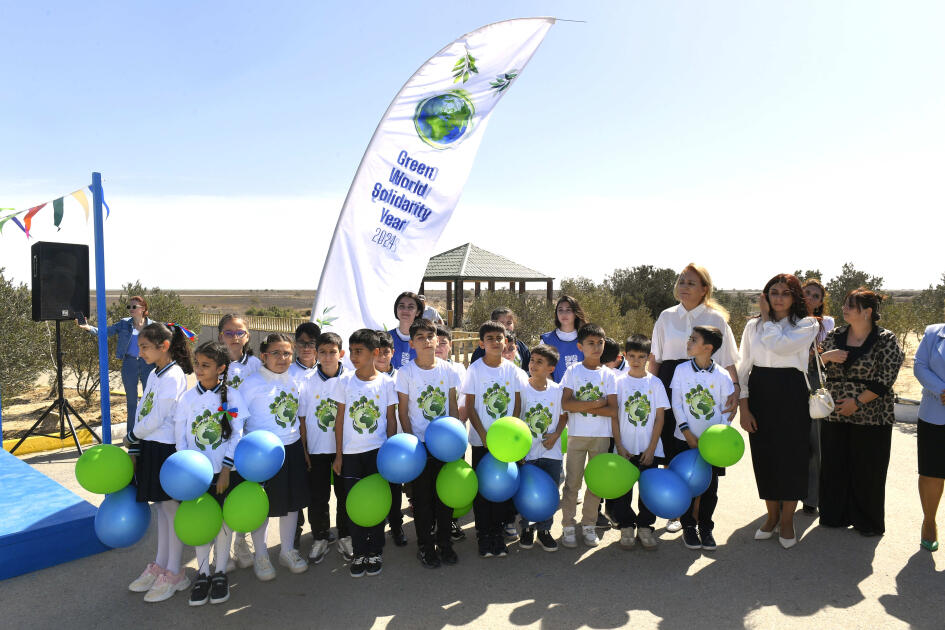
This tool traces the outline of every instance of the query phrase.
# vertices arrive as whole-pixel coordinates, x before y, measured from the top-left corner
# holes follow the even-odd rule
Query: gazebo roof
[[[551,277],[517,263],[509,259],[478,247],[470,243],[462,245],[429,258],[423,281],[451,281],[456,279],[498,281],[541,281],[554,280]]]

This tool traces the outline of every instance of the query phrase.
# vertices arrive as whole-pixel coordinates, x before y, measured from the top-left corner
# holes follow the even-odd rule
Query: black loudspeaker
[[[37,242],[31,247],[32,269],[32,320],[38,321],[75,319],[80,312],[88,318],[90,305],[89,282],[89,249],[87,245],[50,242]]]

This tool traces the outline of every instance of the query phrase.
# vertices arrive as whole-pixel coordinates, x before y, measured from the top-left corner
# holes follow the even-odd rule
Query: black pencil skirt
[[[793,368],[769,368],[753,366],[749,378],[749,408],[757,423],[757,431],[749,435],[752,463],[760,499],[775,501],[791,501],[802,500],[807,494],[810,421],[808,406],[809,393],[803,373]]]

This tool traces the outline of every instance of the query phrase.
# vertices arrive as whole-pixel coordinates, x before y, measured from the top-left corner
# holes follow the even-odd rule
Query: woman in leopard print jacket
[[[822,425],[822,460],[820,496],[820,524],[829,527],[846,527],[851,525],[866,537],[884,534],[884,511],[885,485],[890,453],[895,397],[892,388],[905,355],[894,333],[875,325],[880,318],[878,308],[883,298],[870,290],[860,288],[850,292],[843,303],[842,312],[847,325],[831,331],[824,340],[822,357],[826,365],[826,384],[837,407]]]

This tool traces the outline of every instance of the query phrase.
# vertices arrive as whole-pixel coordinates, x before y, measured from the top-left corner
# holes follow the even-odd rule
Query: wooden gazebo
[[[431,257],[428,263],[419,292],[423,295],[426,282],[446,282],[446,303],[452,306],[453,316],[451,324],[455,327],[461,326],[463,315],[463,288],[465,281],[474,283],[476,297],[480,296],[482,283],[486,283],[488,291],[495,291],[497,281],[503,283],[508,282],[510,290],[514,292],[517,286],[520,294],[525,294],[527,282],[540,282],[545,284],[548,301],[553,299],[553,278],[501,256],[485,250],[469,243],[460,246]]]

